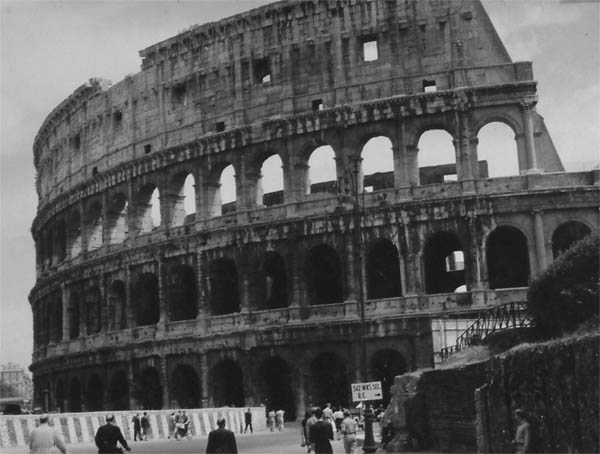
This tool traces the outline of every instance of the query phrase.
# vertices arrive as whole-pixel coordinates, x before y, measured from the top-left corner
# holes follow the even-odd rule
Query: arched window
[[[160,376],[156,368],[152,367],[146,367],[138,374],[136,382],[136,390],[135,394],[137,403],[140,407],[146,410],[161,409],[162,407],[162,400],[163,390],[160,379]]]
[[[98,286],[92,286],[86,291],[85,296],[86,305],[85,306],[85,316],[87,334],[91,334],[100,333],[102,326],[102,304],[101,293]]]
[[[464,254],[460,240],[455,234],[447,232],[440,232],[431,236],[426,243],[424,255],[425,275],[426,293],[430,294],[454,292],[457,288],[465,283]],[[463,262],[458,262],[462,257]]]
[[[113,374],[108,386],[106,410],[129,410],[129,384],[127,380],[125,372],[120,370]]]
[[[118,279],[111,284],[108,293],[108,312],[109,310],[108,319],[108,331],[121,330],[126,328],[127,321],[126,318],[126,290],[124,282]]]
[[[241,407],[245,405],[244,397],[243,374],[239,365],[234,361],[230,359],[225,359],[218,363],[210,372],[210,378],[209,382],[210,392],[209,394],[213,401],[213,407],[229,406],[234,407]]]
[[[235,264],[232,260],[225,258],[214,260],[210,268],[210,305],[212,315],[222,315],[234,313],[240,311],[237,270]]]
[[[170,226],[173,227],[182,225],[187,222],[192,222],[195,218],[195,183],[194,176],[190,173],[183,172],[178,174],[173,177],[169,188],[172,200],[172,205],[170,221]]]
[[[161,225],[160,200],[158,188],[153,184],[148,184],[141,189],[136,200],[136,227],[139,233],[144,233],[149,232]]]
[[[155,274],[151,273],[143,273],[138,279],[134,287],[133,298],[137,326],[144,326],[156,324],[160,318],[160,313],[158,289],[158,280]]]
[[[308,163],[308,175],[307,194],[319,193],[323,192],[337,194],[337,175],[335,157],[335,153],[332,147],[328,146],[321,146],[314,150],[310,156]]]
[[[296,408],[294,395],[292,389],[292,372],[290,367],[287,362],[280,357],[276,356],[267,359],[259,366],[259,379],[256,383],[260,397],[260,402],[264,403],[267,409],[283,409],[287,417],[292,420],[296,417]]]
[[[261,170],[261,176],[260,181],[257,186],[257,201],[266,206],[270,206],[284,203],[284,184],[282,164],[281,158],[276,154],[271,156],[263,162]]]
[[[86,403],[86,411],[102,411],[104,398],[103,393],[103,384],[100,378],[97,374],[93,374],[90,378],[87,388],[85,397]]]
[[[155,188],[152,193],[150,200],[150,215],[152,223],[152,229],[158,228],[162,224],[160,200],[160,196],[158,188]]]
[[[361,153],[362,163],[363,187],[366,192],[370,192],[394,187],[394,161],[391,140],[383,135],[370,139],[364,146]]]
[[[373,243],[368,252],[367,257],[367,299],[375,299],[396,297],[401,295],[401,284],[398,251],[392,242],[386,239],[379,239]]]
[[[93,250],[102,246],[102,226],[103,222],[102,213],[102,203],[98,200],[94,200],[88,204],[86,225],[88,230],[88,250]]]
[[[193,174],[188,174],[186,177],[183,188],[183,194],[184,200],[183,205],[185,216],[185,222],[187,222],[189,218],[188,217],[195,214],[196,210],[195,187],[195,180]]]
[[[311,361],[309,370],[310,376],[309,382],[310,402],[321,404],[330,403],[334,406],[346,406],[350,400],[350,386],[348,382],[347,363],[341,356],[327,351],[318,355]]]
[[[220,178],[220,189],[219,187],[221,206],[221,213],[224,214],[230,213],[236,211],[236,203],[237,197],[235,171],[233,165],[228,165],[222,172]]]
[[[553,258],[556,258],[568,249],[575,243],[591,233],[590,229],[583,223],[575,221],[569,221],[559,226],[554,232],[552,236],[552,246]]]
[[[73,209],[69,217],[69,220],[67,228],[68,244],[69,254],[71,258],[75,257],[80,254],[81,250],[81,243],[82,239],[81,230],[81,220],[80,213],[78,209]]]
[[[336,251],[330,246],[322,244],[314,247],[308,253],[306,265],[306,275],[311,304],[316,305],[339,303],[343,301],[342,290],[341,270],[339,258]]]
[[[175,266],[170,272],[168,279],[168,305],[170,312],[170,317],[172,321],[189,320],[196,318],[198,312],[197,305],[197,297],[196,274],[194,268],[186,265]]]
[[[200,385],[200,381],[196,372],[192,366],[188,365],[178,365],[172,374],[170,394],[175,401],[176,401],[179,408],[199,408],[201,400]]]
[[[515,132],[508,126],[501,122],[491,122],[482,127],[478,134],[478,142],[477,151],[480,170],[480,177],[483,178],[487,176],[491,178],[507,176],[519,175],[519,167],[517,147],[515,139]]]
[[[111,244],[122,243],[127,237],[128,232],[127,217],[127,212],[128,204],[125,195],[118,193],[112,196],[110,200],[107,214],[108,218],[107,227],[108,231],[109,241]]]
[[[487,241],[487,261],[489,285],[490,289],[502,288],[523,287],[527,286],[530,272],[527,240],[525,236],[521,231],[514,227],[508,226],[500,226],[491,233]]]
[[[453,142],[453,138],[448,132],[438,129],[426,131],[420,136],[418,144],[419,179],[421,185],[442,183],[446,181],[452,181],[457,179],[457,174],[455,150]]]
[[[262,275],[262,280],[261,293],[259,297],[259,309],[270,309],[283,308],[288,306],[287,282],[286,275],[286,267],[283,258],[277,253],[272,251],[268,251],[263,262],[261,267]]]

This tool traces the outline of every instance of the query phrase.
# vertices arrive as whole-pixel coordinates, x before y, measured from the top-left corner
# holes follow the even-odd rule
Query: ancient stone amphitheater
[[[566,173],[541,116],[536,111],[536,86],[530,62],[512,62],[479,0],[379,0],[322,2],[313,0],[279,2],[212,23],[196,26],[141,51],[141,71],[115,84],[91,78],[51,112],[35,137],[34,149],[39,207],[32,228],[37,254],[37,281],[29,296],[34,318],[33,372],[37,405],[69,411],[260,405],[280,407],[293,417],[312,404],[349,404],[351,382],[382,380],[386,400],[393,375],[434,364],[437,355],[482,309],[525,298],[527,285],[559,252],[598,225],[598,171]],[[492,122],[511,131],[500,160],[515,160],[515,174],[498,177],[490,173],[478,134]],[[446,137],[451,160],[428,166],[423,137],[433,131]],[[365,166],[369,159],[385,169],[373,171]],[[232,195],[224,193],[225,181],[234,181]]]

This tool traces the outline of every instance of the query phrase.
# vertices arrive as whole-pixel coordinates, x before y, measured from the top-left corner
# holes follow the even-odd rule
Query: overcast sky
[[[270,2],[245,0],[193,1],[60,1],[1,1],[1,39],[0,62],[1,67],[0,164],[0,363],[13,361],[27,367],[30,363],[32,348],[32,318],[27,296],[35,281],[35,262],[33,242],[29,230],[36,211],[35,177],[32,155],[33,139],[46,116],[79,86],[92,77],[100,77],[117,82],[140,69],[139,50],[172,36],[192,25],[214,21]],[[538,112],[543,116],[563,163],[597,163],[600,140],[599,63],[599,5],[597,1],[519,0],[484,0],[484,4],[513,61],[532,60],[539,96]]]

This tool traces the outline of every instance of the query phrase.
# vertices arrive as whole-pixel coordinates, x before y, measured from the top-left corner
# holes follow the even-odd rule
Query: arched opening
[[[393,243],[386,239],[378,239],[373,243],[368,252],[367,257],[367,299],[373,299],[388,298],[401,296],[401,285],[399,261],[398,251]]]
[[[323,244],[313,247],[308,253],[306,265],[306,277],[308,288],[309,297],[312,305],[317,305],[339,303],[343,301],[342,291],[341,268],[339,258],[336,251],[330,246]]]
[[[88,231],[88,250],[93,250],[102,246],[102,227],[103,223],[102,212],[102,203],[98,200],[92,200],[88,206],[86,224]]]
[[[394,378],[406,372],[407,370],[406,362],[401,354],[395,350],[391,349],[382,349],[384,350],[379,350],[371,357],[371,368],[373,372],[373,377],[375,381],[381,381],[382,386],[383,404],[385,407],[389,403],[391,386],[394,384]]]
[[[85,310],[86,332],[88,334],[100,333],[102,326],[102,303],[100,290],[98,286],[91,286],[85,293]]]
[[[185,215],[185,222],[192,221],[195,219],[196,208],[195,189],[195,178],[191,173],[186,176],[184,183],[183,190],[183,207]]]
[[[322,193],[326,193],[337,194],[337,174],[335,156],[335,152],[331,146],[325,145],[317,148],[312,152],[308,161],[308,174],[307,194]]]
[[[176,401],[179,408],[199,408],[200,406],[201,395],[200,390],[200,382],[198,376],[193,367],[186,365],[178,365],[175,369],[172,375],[170,392],[172,399]]]
[[[86,393],[86,411],[103,411],[103,384],[100,378],[97,374],[93,374],[89,379]]]
[[[45,233],[45,248],[47,256],[48,265],[52,265],[54,262],[54,248],[53,233],[53,229],[50,227],[48,227]]]
[[[192,222],[195,218],[195,211],[196,207],[195,200],[195,180],[193,174],[184,172],[178,174],[173,177],[170,187],[172,202],[170,225],[172,227],[179,226],[189,221]]]
[[[361,153],[362,163],[363,185],[365,192],[371,192],[394,187],[394,160],[391,140],[384,136],[378,136],[370,139],[363,148]]]
[[[431,294],[452,292],[461,285],[466,284],[465,279],[465,273],[464,258],[462,263],[456,263],[457,258],[464,257],[464,254],[461,242],[455,234],[447,232],[438,232],[430,237],[425,246],[424,256],[425,274],[426,293]]]
[[[78,209],[74,209],[69,217],[69,221],[67,229],[67,233],[69,246],[69,254],[71,258],[75,257],[80,254],[81,250],[81,243],[82,239],[81,230],[81,221],[80,214]]]
[[[515,133],[507,124],[496,121],[487,124],[479,130],[477,152],[479,164],[479,173],[481,178],[488,177],[493,178],[507,176],[519,175],[519,165],[517,147],[515,137]]]
[[[152,325],[158,323],[160,316],[160,312],[158,288],[158,278],[152,273],[143,273],[138,279],[134,287],[133,298],[137,326],[143,326]]]
[[[127,217],[127,210],[128,206],[126,197],[121,192],[113,195],[110,201],[107,215],[108,219],[107,226],[109,241],[111,244],[122,243],[127,237],[128,232]]]
[[[240,311],[240,306],[238,286],[238,278],[235,264],[232,260],[225,258],[216,259],[211,265],[210,270],[210,305],[212,315],[222,315],[234,313]]]
[[[81,412],[82,408],[81,395],[81,386],[79,381],[77,378],[73,378],[70,383],[69,389],[68,404],[68,412]]]
[[[142,370],[138,378],[137,385],[136,400],[143,410],[147,410],[162,409],[162,396],[163,392],[158,371],[153,367],[147,367]]]
[[[74,292],[70,297],[68,310],[69,316],[69,335],[70,339],[75,339],[79,337],[80,333],[80,304],[79,297],[78,293]]]
[[[209,384],[210,390],[210,395],[213,403],[213,407],[227,406],[236,407],[244,407],[243,372],[237,363],[230,359],[221,360],[211,371]]]
[[[489,285],[490,289],[502,288],[523,287],[527,286],[530,272],[529,259],[527,240],[525,236],[521,231],[514,227],[508,226],[502,226],[495,229],[489,236],[487,243],[487,261]]]
[[[58,380],[56,384],[55,391],[55,403],[56,411],[60,413],[65,411],[66,407],[64,385],[62,380]]]
[[[553,258],[556,258],[570,248],[575,243],[591,233],[590,229],[583,223],[575,221],[570,221],[560,225],[554,232],[552,236],[552,248]]]
[[[56,225],[56,245],[55,252],[56,250],[57,263],[61,262],[65,259],[66,255],[66,225],[64,219],[60,219]]]
[[[271,156],[262,163],[260,180],[257,185],[257,201],[259,201],[266,206],[270,206],[284,203],[284,182],[282,164],[281,158],[276,154]]]
[[[117,371],[113,375],[110,381],[107,396],[107,410],[129,410],[129,384],[127,380],[125,372],[121,371]]]
[[[261,402],[265,404],[267,411],[272,409],[275,411],[281,409],[285,411],[286,419],[294,419],[296,415],[295,397],[292,391],[291,372],[289,365],[281,357],[271,357],[264,361],[259,368],[260,381],[258,383],[260,387]]]
[[[350,385],[347,378],[347,368],[346,363],[341,357],[334,353],[326,352],[318,355],[310,362],[310,393],[309,400],[312,405],[324,406],[327,403],[331,403],[333,407],[341,406],[346,408],[350,400]]]
[[[124,282],[120,280],[116,280],[110,285],[108,293],[108,324],[108,331],[120,330],[125,329],[127,324],[126,317],[126,290]]]
[[[136,210],[137,214],[136,219],[136,228],[139,233],[143,233],[150,232],[161,225],[161,215],[159,191],[157,187],[153,184],[148,184],[141,189],[136,200]]]
[[[271,309],[284,308],[288,306],[288,300],[285,263],[282,257],[277,253],[272,251],[268,251],[263,262],[261,267],[262,273],[262,284],[260,300],[259,310]]]
[[[63,305],[62,301],[59,297],[54,304],[52,318],[52,341],[57,342],[62,341],[63,333]]]
[[[222,172],[219,181],[220,185],[218,190],[220,195],[219,199],[221,203],[221,214],[228,214],[236,211],[236,202],[237,198],[236,181],[235,171],[234,167],[230,163]]]
[[[168,285],[168,305],[170,312],[170,317],[171,321],[190,320],[196,318],[198,312],[197,303],[197,297],[196,274],[193,267],[185,265],[180,265],[173,268],[169,274]]]
[[[444,130],[438,129],[432,129],[424,132],[420,137],[418,143],[419,180],[421,185],[434,184],[457,180],[457,174],[455,150],[452,136]]]

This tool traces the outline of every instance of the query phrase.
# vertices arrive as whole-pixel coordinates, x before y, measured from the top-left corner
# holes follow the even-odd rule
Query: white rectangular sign
[[[352,394],[352,398],[354,402],[361,401],[378,400],[382,400],[382,389],[380,380],[375,382],[357,383],[351,384]]]

